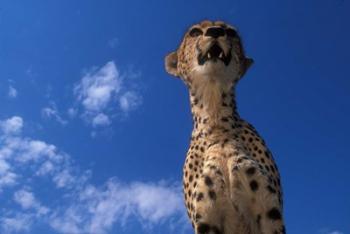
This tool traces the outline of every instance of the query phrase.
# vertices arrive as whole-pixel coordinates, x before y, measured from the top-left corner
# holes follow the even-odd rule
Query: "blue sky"
[[[274,154],[280,169],[284,191],[285,208],[284,212],[288,234],[350,234],[349,144],[350,84],[348,72],[350,57],[350,2],[345,0],[223,1],[194,0],[190,1],[114,1],[110,0],[94,1],[33,1],[3,0],[0,10],[0,233],[178,233],[193,234],[184,211],[181,190],[182,167],[192,127],[187,90],[181,81],[166,74],[164,67],[164,56],[177,48],[187,27],[204,19],[223,20],[238,27],[248,55],[256,61],[237,88],[237,99],[241,116],[252,123],[265,139]]]

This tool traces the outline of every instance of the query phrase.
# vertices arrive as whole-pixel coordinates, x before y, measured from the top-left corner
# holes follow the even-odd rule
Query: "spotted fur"
[[[186,207],[196,234],[280,234],[285,233],[282,208],[282,193],[279,173],[272,155],[264,141],[253,127],[239,116],[236,107],[234,88],[238,80],[244,75],[251,64],[253,60],[246,57],[242,45],[241,40],[235,28],[221,21],[204,21],[191,27],[186,34],[178,50],[166,56],[166,69],[170,74],[180,77],[185,83],[189,90],[194,125],[190,145],[183,170],[183,184]]]

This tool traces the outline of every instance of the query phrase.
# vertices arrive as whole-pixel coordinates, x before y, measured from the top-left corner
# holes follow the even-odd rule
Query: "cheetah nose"
[[[225,30],[223,28],[219,27],[211,27],[209,28],[208,28],[205,34],[205,36],[212,37],[216,39],[217,38],[221,36],[224,36],[225,34]]]

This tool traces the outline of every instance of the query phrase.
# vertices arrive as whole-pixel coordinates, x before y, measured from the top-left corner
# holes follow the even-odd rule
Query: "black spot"
[[[271,170],[274,172],[276,171],[274,167],[272,166],[274,165],[270,165]]]
[[[276,208],[275,207],[273,208],[269,211],[268,211],[267,215],[270,219],[275,220],[279,220],[281,219],[281,215],[280,211]]]
[[[250,182],[250,187],[252,191],[254,191],[258,190],[258,185],[257,181],[253,180]]]
[[[228,122],[229,121],[228,118],[224,117],[223,117],[220,119],[224,122]]]
[[[191,170],[193,167],[193,166],[190,162],[189,167]]]
[[[201,201],[204,197],[203,193],[201,191],[199,194],[198,192],[197,198],[197,202]]]
[[[268,185],[267,188],[270,192],[275,194],[276,192],[276,191],[272,186]]]
[[[210,177],[209,176],[205,176],[205,184],[210,187],[214,184],[213,183]]]
[[[193,178],[193,175],[190,175],[189,180],[189,182],[192,182]]]
[[[216,193],[214,191],[210,190],[208,194],[209,194],[209,196],[212,200],[216,200]]]
[[[195,215],[196,222],[197,221],[203,217],[198,213]]]
[[[251,167],[246,170],[247,175],[248,175],[250,176],[254,174],[256,170],[255,167]]]
[[[269,172],[270,172],[270,167],[269,169],[268,165],[265,165],[265,169]]]
[[[222,172],[219,170],[217,170],[216,173],[217,174],[221,176],[223,176]]]
[[[200,225],[199,223],[197,230],[198,234],[205,234],[210,230],[210,226],[208,224],[202,223]]]

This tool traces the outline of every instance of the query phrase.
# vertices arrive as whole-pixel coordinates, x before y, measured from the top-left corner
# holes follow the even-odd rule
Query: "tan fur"
[[[239,35],[228,37],[229,33],[234,34],[235,28],[220,21],[204,21],[191,27],[185,36],[178,50],[168,55],[165,63],[167,71],[171,74],[180,77],[189,88],[192,114],[194,119],[194,126],[190,145],[183,170],[184,193],[187,210],[196,234],[281,234],[285,233],[282,214],[282,192],[280,182],[279,172],[271,154],[263,140],[252,126],[241,118],[236,111],[236,107],[234,91],[235,85],[246,72],[252,63],[252,59],[246,58]],[[217,53],[215,58],[200,62],[199,58],[206,54],[217,44],[228,60],[220,60]],[[217,37],[206,32],[215,30],[224,34]],[[196,28],[196,33],[191,36],[191,31]]]

